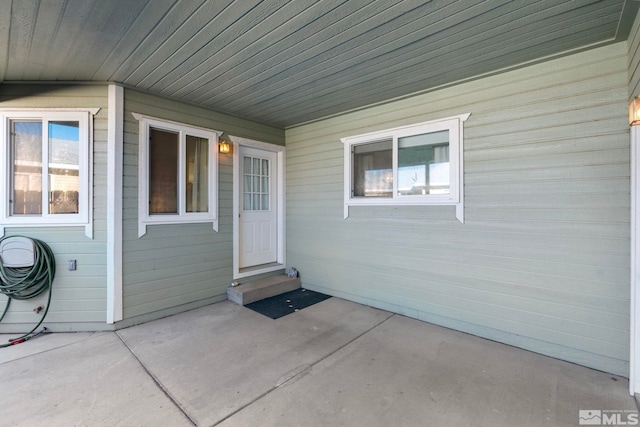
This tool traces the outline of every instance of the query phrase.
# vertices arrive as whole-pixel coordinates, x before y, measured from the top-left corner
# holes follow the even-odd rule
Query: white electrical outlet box
[[[19,236],[5,238],[0,243],[0,259],[4,267],[14,268],[27,267],[33,266],[35,262],[35,249],[33,241],[28,238]]]

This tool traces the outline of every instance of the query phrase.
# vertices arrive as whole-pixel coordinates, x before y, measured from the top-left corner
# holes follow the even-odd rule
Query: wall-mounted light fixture
[[[230,153],[231,149],[231,144],[227,141],[223,139],[220,139],[219,144],[219,152],[225,154],[226,154]]]
[[[630,126],[640,125],[640,97],[636,97],[630,102],[629,107],[629,120]]]

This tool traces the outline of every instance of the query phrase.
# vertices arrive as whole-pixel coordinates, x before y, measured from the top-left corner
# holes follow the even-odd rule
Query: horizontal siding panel
[[[629,37],[627,42],[628,44],[628,64],[629,86],[629,97],[631,98],[636,96],[640,96],[640,12],[639,12],[630,31]]]
[[[607,317],[606,313],[589,317],[590,322],[576,320],[575,315],[565,307],[561,312],[574,317],[572,321],[552,316],[542,315],[538,306],[534,301],[529,300],[528,310],[514,310],[515,298],[505,298],[502,305],[488,304],[486,295],[476,299],[451,297],[449,287],[444,294],[423,293],[422,297],[400,286],[371,289],[370,283],[381,282],[391,284],[399,280],[390,274],[365,266],[357,269],[357,278],[353,278],[348,287],[340,278],[333,277],[335,283],[340,283],[340,290],[355,294],[367,293],[369,298],[387,302],[398,306],[460,320],[482,326],[503,330],[508,327],[517,334],[531,337],[547,342],[551,339],[556,339],[569,346],[584,346],[586,351],[623,360],[628,357],[628,340],[625,341],[624,335],[618,333],[616,338],[610,337],[620,328],[597,328],[604,338],[584,338],[584,334],[595,331],[591,327],[591,322]],[[312,277],[316,277],[325,267],[320,266],[305,272]],[[403,283],[407,283],[409,279],[402,277]],[[510,315],[499,315],[504,312]],[[419,277],[413,280],[421,281]],[[530,330],[532,324],[536,325]]]
[[[515,72],[504,73],[429,93],[429,110],[423,109],[424,97],[416,96],[394,103],[386,103],[380,106],[360,110],[350,114],[350,121],[333,120],[328,130],[326,121],[320,121],[306,125],[287,129],[287,137],[304,142],[318,136],[334,136],[338,139],[342,136],[389,128],[461,113],[461,111],[453,112],[452,99],[464,99],[462,106],[478,105],[481,110],[500,110],[501,105],[510,107],[523,105],[519,101],[519,96],[525,97],[534,94],[532,98],[536,100],[535,91],[547,88],[562,88],[566,85],[571,85],[582,80],[615,73],[621,73],[621,69],[614,70],[609,66],[613,62],[625,60],[627,53],[623,43],[593,50],[595,54],[590,58],[586,58],[577,69],[573,57],[560,58],[550,62],[532,65]],[[513,96],[511,103],[499,105],[492,102],[497,96],[501,98]],[[593,85],[590,91],[601,91],[606,89]]]
[[[188,304],[194,301],[210,301],[212,298],[212,290],[205,289],[181,294],[162,299],[156,299],[146,298],[145,303],[138,305],[125,307],[124,314],[125,318],[132,318],[146,314],[160,311],[170,307],[180,308],[180,306]],[[224,291],[214,293],[214,296],[224,295]]]
[[[556,276],[539,272],[517,272],[517,280],[513,270],[508,269],[510,260],[506,259],[503,266],[494,267],[459,264],[452,262],[438,262],[423,260],[419,266],[403,264],[402,269],[386,261],[377,261],[376,267],[368,267],[376,271],[394,271],[395,279],[391,282],[385,283],[383,287],[395,287],[404,280],[412,280],[429,282],[435,280],[441,283],[453,283],[457,280],[461,280],[468,288],[475,289],[476,281],[485,280],[499,282],[516,286],[530,287],[536,289],[561,290],[569,295],[581,293],[590,297],[593,305],[598,304],[592,298],[599,297],[615,298],[623,302],[628,296],[628,284],[613,282],[607,277],[599,281],[597,276],[586,280],[578,277]],[[321,259],[324,265],[334,267],[339,264],[328,257],[319,255],[315,252],[306,259]],[[356,260],[352,260],[349,267],[367,269],[367,262]],[[345,259],[355,249],[351,247],[351,252],[345,249],[336,252]],[[584,266],[580,265],[576,269],[580,269]],[[298,245],[293,248],[300,250]],[[372,247],[375,242],[369,242]],[[598,275],[603,278],[603,273]],[[537,263],[543,265],[547,263]],[[602,271],[607,269],[597,269]],[[371,256],[372,261],[375,257]]]
[[[572,223],[533,222],[520,224],[519,231],[510,230],[506,227],[499,227],[505,222],[496,220],[495,225],[482,221],[469,222],[456,228],[451,220],[424,216],[410,221],[406,219],[402,221],[406,226],[390,226],[391,218],[382,219],[368,218],[364,220],[347,219],[348,224],[342,224],[342,218],[335,217],[336,221],[317,221],[318,229],[305,229],[305,224],[291,219],[288,223],[288,229],[293,237],[298,234],[307,239],[325,242],[324,236],[339,239],[342,234],[349,233],[357,236],[375,226],[376,233],[371,236],[385,242],[402,244],[405,240],[407,245],[435,245],[436,249],[449,248],[459,253],[467,253],[466,246],[475,244],[496,246],[502,250],[504,254],[510,254],[519,246],[523,252],[536,251],[543,251],[550,246],[556,249],[567,252],[573,249],[577,253],[610,253],[617,256],[628,254],[628,236],[616,238],[607,234],[607,230],[616,226],[609,223],[598,224],[584,223],[571,227]],[[425,223],[434,225],[426,230]],[[420,225],[408,225],[412,223]]]
[[[595,211],[586,212],[582,209],[541,209],[543,208],[529,209],[501,208],[498,212],[495,208],[471,207],[466,207],[465,212],[469,217],[480,220],[484,220],[488,219],[492,221],[500,220],[511,221],[568,221],[608,222],[611,221],[622,224],[628,224],[630,220],[630,213],[620,209],[600,208]]]
[[[332,118],[287,130],[287,261],[298,268],[305,286],[385,307],[420,318],[449,319],[446,324],[472,324],[489,335],[523,337],[539,343],[537,351],[557,355],[593,354],[574,361],[603,369],[629,359],[629,175],[629,135],[626,120],[627,76],[626,44],[620,43]],[[452,206],[350,206],[348,219],[343,219],[343,147],[339,138],[465,113],[472,113],[465,125],[465,224],[456,221]]]
[[[564,168],[540,169],[532,169],[527,171],[526,176],[522,176],[516,173],[512,170],[502,171],[481,171],[474,173],[469,173],[465,172],[465,184],[475,185],[480,184],[485,184],[489,185],[506,181],[522,183],[535,182],[564,179],[571,180],[581,180],[609,179],[628,178],[630,174],[630,170],[628,164],[621,163],[614,165],[596,165],[568,166]]]
[[[137,286],[125,295],[130,307],[152,303],[160,303],[169,298],[188,294],[204,290],[208,290],[208,297],[224,294],[229,283],[215,276],[215,274],[220,275],[231,272],[229,268],[214,269],[204,272],[185,273],[178,281],[174,278],[170,277],[147,282],[146,285]]]
[[[563,193],[566,198],[575,194],[594,194],[629,193],[629,180],[624,178],[611,178],[592,180],[587,179],[581,180],[565,180],[527,181],[527,188],[528,194],[535,195],[548,195],[555,191]],[[496,197],[496,183],[476,183],[474,182],[465,184],[466,197]],[[505,196],[514,195],[522,195],[521,191],[522,181],[512,182],[500,182],[500,194]]]
[[[284,145],[284,131],[276,127],[265,125],[228,115],[185,104],[166,98],[161,98],[133,90],[126,90],[126,96],[127,100],[125,121],[138,124],[129,113],[135,112],[152,116],[226,132],[233,135],[256,139],[279,145]],[[137,134],[137,130],[132,130],[130,125],[124,130]]]
[[[224,268],[232,265],[232,257],[225,257],[206,254],[198,257],[194,256],[184,256],[175,261],[170,258],[159,258],[157,263],[164,261],[166,266],[162,267],[157,264],[150,268],[145,269],[138,272],[132,272],[130,268],[126,268],[127,280],[127,291],[125,295],[134,295],[138,286],[146,286],[148,282],[153,282],[154,286],[160,280],[169,279],[175,281],[188,281],[188,277],[193,274],[210,272],[213,269]]]
[[[623,149],[628,148],[628,144],[625,144],[618,134],[608,134],[595,137],[586,137],[577,139],[570,137],[563,139],[555,139],[547,141],[523,142],[518,140],[508,144],[502,145],[479,147],[465,147],[465,161],[472,163],[489,160],[508,159],[518,159],[522,157],[529,157],[542,155],[551,156],[562,154],[605,151],[609,149]]]

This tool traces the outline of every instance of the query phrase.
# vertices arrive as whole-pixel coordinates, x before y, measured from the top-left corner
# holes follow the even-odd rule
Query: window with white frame
[[[197,223],[211,222],[215,231],[218,227],[217,208],[217,145],[219,132],[133,113],[134,117],[139,121],[139,236],[145,235],[147,225],[158,224]]]
[[[90,216],[91,204],[91,179],[90,170],[92,117],[98,109],[68,110],[55,110],[32,110],[0,111],[3,149],[0,160],[2,164],[2,226],[15,226],[88,225]]]
[[[375,205],[455,205],[457,218],[463,221],[463,123],[471,114],[465,114],[459,116],[343,138],[340,140],[344,143],[345,185],[345,219],[350,206]]]

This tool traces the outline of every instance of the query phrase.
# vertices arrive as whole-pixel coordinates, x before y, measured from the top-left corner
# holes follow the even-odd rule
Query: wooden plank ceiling
[[[0,0],[0,81],[7,83],[23,81],[109,81],[284,128],[391,99],[578,49],[626,39],[640,2],[632,0],[430,0],[263,0]]]

